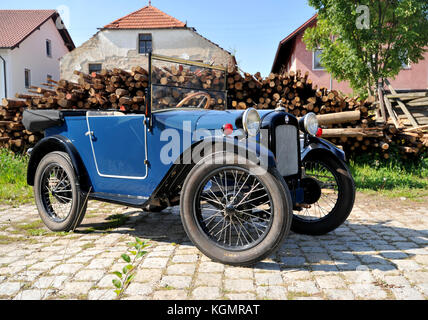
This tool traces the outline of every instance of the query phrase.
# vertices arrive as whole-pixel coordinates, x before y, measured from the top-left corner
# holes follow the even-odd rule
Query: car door
[[[93,158],[98,175],[105,178],[127,179],[134,180],[142,180],[146,179],[148,175],[147,154],[147,131],[144,115],[126,115],[116,112],[88,112],[86,117],[88,130],[86,134],[89,137],[92,150]]]

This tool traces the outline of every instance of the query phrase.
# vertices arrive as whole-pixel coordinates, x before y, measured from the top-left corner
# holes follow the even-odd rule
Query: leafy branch
[[[131,281],[135,278],[135,272],[138,261],[140,259],[148,252],[142,250],[149,247],[148,241],[143,241],[136,236],[135,242],[128,243],[128,253],[121,254],[121,258],[128,264],[122,268],[122,272],[118,271],[112,272],[119,278],[112,280],[113,284],[116,288],[115,292],[119,300],[123,296],[124,292],[129,285]],[[129,256],[132,255],[133,259]]]

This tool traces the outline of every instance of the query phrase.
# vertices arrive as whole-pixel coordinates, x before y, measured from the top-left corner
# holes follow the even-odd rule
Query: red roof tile
[[[172,17],[158,9],[150,5],[112,22],[104,27],[104,29],[149,29],[172,28],[185,28],[186,24]]]
[[[38,27],[55,14],[56,14],[56,10],[0,10],[0,47],[5,48],[11,48],[17,45],[21,42]]]

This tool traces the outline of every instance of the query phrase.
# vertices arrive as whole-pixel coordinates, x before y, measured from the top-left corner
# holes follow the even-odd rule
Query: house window
[[[47,80],[52,80],[52,76],[49,74],[47,74]]]
[[[139,34],[139,53],[142,54],[146,54],[152,51],[152,35],[150,34]]]
[[[31,84],[31,71],[29,69],[25,69],[25,86],[26,88],[30,88]]]
[[[88,70],[89,68],[89,74],[92,74],[93,72],[98,73],[102,70],[102,64],[99,63],[95,64],[89,64]]]
[[[321,59],[322,49],[318,49],[313,52],[313,70],[325,70],[323,66],[321,64]]]
[[[48,38],[46,41],[46,53],[48,57],[52,57],[52,47],[51,42]]]

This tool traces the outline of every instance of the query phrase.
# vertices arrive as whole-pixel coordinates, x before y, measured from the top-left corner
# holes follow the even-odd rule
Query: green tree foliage
[[[304,36],[304,40],[309,50],[322,49],[321,62],[327,71],[336,79],[340,81],[348,80],[353,89],[364,96],[373,93],[378,83],[382,83],[383,79],[394,78],[408,62],[415,63],[422,59],[428,45],[428,0],[309,0],[309,4],[318,11],[318,22],[316,27],[307,29]]]

